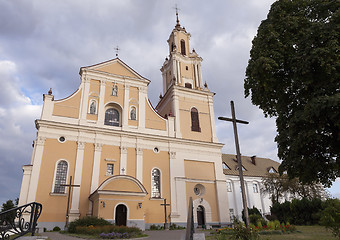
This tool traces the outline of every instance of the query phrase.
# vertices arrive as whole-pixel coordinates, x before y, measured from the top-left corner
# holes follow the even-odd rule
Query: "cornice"
[[[158,135],[150,134],[146,133],[132,132],[121,130],[109,129],[92,126],[86,126],[68,123],[62,123],[45,120],[36,120],[36,124],[39,130],[40,127],[53,128],[76,132],[85,132],[94,134],[97,136],[101,134],[103,135],[107,135],[119,137],[134,138],[140,139],[148,141],[154,141],[167,143],[185,145],[205,147],[222,148],[224,144],[194,140],[186,139],[182,139],[173,137]]]

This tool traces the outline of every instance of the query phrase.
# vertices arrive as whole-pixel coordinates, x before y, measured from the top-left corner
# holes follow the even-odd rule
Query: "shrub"
[[[76,231],[76,228],[80,226],[97,226],[112,225],[111,223],[107,221],[102,218],[99,218],[91,216],[86,216],[88,217],[81,218],[74,221],[70,223],[68,228],[68,232],[73,233],[77,232]]]
[[[151,225],[150,226],[150,230],[160,230],[164,229],[164,226],[162,226],[153,224]]]
[[[248,211],[250,223],[256,225],[260,220],[261,222],[261,224],[264,225],[266,224],[266,221],[262,216],[259,210],[255,207],[251,208],[253,209],[248,208]],[[242,219],[245,223],[244,209],[242,212]]]
[[[231,238],[229,239],[238,240],[255,240],[259,239],[259,237],[258,233],[254,230],[250,228],[246,228],[243,224],[236,224],[232,232]]]
[[[60,227],[56,226],[53,228],[53,231],[60,231],[61,230]],[[44,228],[44,230],[45,230],[45,229]]]
[[[169,228],[171,230],[185,229],[185,227],[182,227],[173,223],[172,223]]]
[[[75,233],[90,235],[97,235],[103,233],[121,233],[119,234],[127,233],[130,235],[142,234],[140,229],[135,227],[119,226],[114,225],[98,226],[94,226],[90,225],[92,226],[80,226],[76,227],[76,229]]]
[[[326,228],[331,230],[334,236],[340,239],[340,200],[338,199],[329,199],[323,203],[324,207],[324,209],[321,213],[321,215],[320,224],[324,225]]]
[[[272,218],[270,220],[278,220],[281,222],[285,222],[290,221],[291,217],[291,211],[290,207],[291,203],[288,201],[283,202],[285,203],[280,203],[276,202],[272,205],[270,209],[271,209]]]

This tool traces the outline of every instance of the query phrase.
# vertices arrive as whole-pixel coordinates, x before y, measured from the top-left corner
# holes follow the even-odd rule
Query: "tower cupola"
[[[163,78],[163,96],[171,86],[175,85],[198,90],[203,90],[203,84],[201,70],[201,63],[203,59],[200,57],[198,55],[194,49],[190,53],[190,39],[191,35],[186,31],[185,27],[181,27],[179,20],[178,13],[176,10],[176,24],[170,35],[169,39],[167,40],[169,48],[169,57],[167,57],[161,69],[162,74]]]

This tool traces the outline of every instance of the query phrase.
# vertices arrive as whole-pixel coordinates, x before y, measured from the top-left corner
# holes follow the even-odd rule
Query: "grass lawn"
[[[260,239],[263,240],[297,240],[301,239],[306,240],[336,240],[336,239],[332,234],[330,231],[326,230],[326,228],[322,226],[314,225],[316,226],[297,226],[297,228],[298,232],[286,234],[276,235],[260,235]],[[209,236],[209,237],[205,239],[209,240],[213,240],[216,238],[212,236]]]

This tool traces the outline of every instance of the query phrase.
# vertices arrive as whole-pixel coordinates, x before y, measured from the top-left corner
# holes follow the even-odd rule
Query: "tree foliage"
[[[340,200],[338,199],[328,199],[327,201],[323,203],[324,207],[324,209],[321,215],[320,223],[325,226],[332,231],[333,235],[339,239],[340,239]]]
[[[315,183],[313,182],[304,184],[300,182],[298,178],[291,179],[285,174],[280,175],[277,173],[268,173],[267,176],[262,179],[263,186],[261,190],[263,194],[269,194],[271,197],[272,203],[276,203],[286,195],[288,195],[291,199],[296,198],[305,198],[309,200],[316,199],[326,199],[328,196],[328,194],[321,184]]]
[[[276,117],[277,133],[275,140],[278,145],[278,155],[283,161],[279,169],[281,173],[286,171],[290,177],[299,177],[301,181],[306,182],[319,181],[328,186],[335,178],[340,176],[340,48],[339,44],[340,34],[340,0],[279,0],[272,5],[266,20],[262,22],[254,39],[246,72],[246,78],[244,84],[246,97],[251,96],[252,103],[260,107],[266,116]]]

